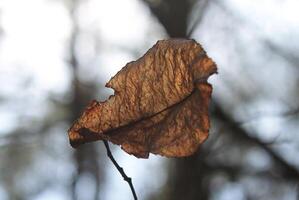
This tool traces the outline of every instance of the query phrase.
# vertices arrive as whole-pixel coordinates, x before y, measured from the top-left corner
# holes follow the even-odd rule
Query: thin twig
[[[110,159],[119,172],[122,176],[125,181],[128,182],[129,185],[131,190],[134,197],[134,200],[137,200],[137,195],[136,195],[134,187],[132,183],[132,179],[126,175],[122,167],[119,166],[119,165],[114,158],[111,152],[108,142],[105,140],[103,140],[104,143],[107,151],[107,155]]]

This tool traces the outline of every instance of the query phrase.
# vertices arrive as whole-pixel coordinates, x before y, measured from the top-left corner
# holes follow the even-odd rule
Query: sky
[[[19,120],[20,116],[38,120],[40,116],[49,112],[45,105],[45,99],[50,95],[63,95],[70,87],[69,67],[66,62],[67,56],[67,44],[72,28],[72,23],[66,8],[60,1],[51,0],[0,0],[0,23],[3,30],[0,36],[0,87],[0,98],[13,98],[14,102],[8,102],[0,106],[0,134],[4,135],[14,128],[14,124]],[[77,13],[79,25],[81,32],[78,43],[78,51],[81,57],[79,61],[82,66],[87,66],[81,71],[94,70],[86,79],[97,79],[101,85],[106,82],[128,62],[137,58],[141,55],[158,40],[166,37],[165,32],[151,15],[149,10],[137,0],[90,0],[81,6]],[[284,43],[285,39],[296,40],[299,34],[299,1],[295,0],[276,1],[266,0],[258,1],[246,0],[242,1],[232,0],[226,0],[225,3],[233,12],[241,23],[250,24],[237,31],[242,35],[243,40],[249,42],[257,40],[251,36],[252,31],[262,38],[271,37],[278,44]],[[166,177],[165,173],[162,169],[165,161],[162,157],[153,156],[148,160],[140,160],[127,155],[117,148],[114,154],[119,163],[132,178],[139,194],[146,192],[148,188],[158,191]],[[224,67],[220,70],[224,75],[229,72],[229,63],[233,61],[229,52],[223,53],[219,49],[232,39],[224,41],[221,33],[217,34],[209,24],[220,24],[219,17],[213,17],[217,12],[217,8],[213,8],[209,12],[202,25],[203,29],[195,31],[195,35],[203,45],[210,56]],[[107,172],[111,178],[105,189],[104,199],[122,199],[125,195],[131,199],[129,188],[110,162]],[[280,119],[264,119],[259,127],[260,131],[267,130],[266,135],[280,130]],[[45,191],[35,198],[39,200],[56,199],[65,199],[67,194],[58,188],[53,188],[49,191]],[[278,74],[271,74],[267,71],[260,70],[265,76],[269,76],[279,83],[284,81],[289,74],[277,65]],[[220,78],[214,77],[210,81],[218,86],[215,92],[219,99],[225,101],[226,96],[223,91],[227,89]],[[238,190],[238,187],[228,186],[222,195],[214,199],[226,199],[226,192],[230,189]],[[162,179],[159,183],[149,175],[153,172]],[[242,199],[242,193],[236,191],[236,199]],[[290,91],[281,91],[280,97]],[[36,107],[40,108],[38,113],[32,111]],[[290,44],[299,49],[299,44]],[[262,102],[257,107],[266,107]],[[106,89],[106,93],[112,93],[111,89]],[[31,99],[27,102],[20,102],[24,99]],[[95,43],[100,43],[100,51]],[[248,53],[255,54],[249,48]],[[273,90],[277,89],[277,85],[273,85]],[[297,152],[291,151],[294,156]],[[81,185],[87,185],[88,177],[86,183]]]

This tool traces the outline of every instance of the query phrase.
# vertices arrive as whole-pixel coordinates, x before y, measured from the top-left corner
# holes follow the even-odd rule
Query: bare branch
[[[132,183],[132,179],[126,175],[122,167],[119,166],[119,165],[114,158],[111,152],[108,142],[105,140],[103,140],[105,146],[107,151],[107,155],[110,159],[119,172],[122,176],[126,182],[128,182],[129,185],[131,190],[134,197],[134,200],[137,200],[137,195],[136,195],[134,187]]]

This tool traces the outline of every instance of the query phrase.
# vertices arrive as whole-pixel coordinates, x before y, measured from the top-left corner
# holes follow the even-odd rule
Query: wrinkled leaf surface
[[[152,153],[170,157],[176,157],[187,156],[193,154],[208,136],[209,130],[209,124],[208,107],[212,90],[211,85],[207,83],[207,78],[217,70],[215,63],[208,57],[202,47],[193,40],[178,39],[160,40],[142,57],[136,61],[130,62],[109,81],[105,86],[114,89],[115,94],[111,96],[104,102],[92,101],[86,108],[81,116],[72,126],[68,132],[71,145],[74,147],[84,143],[99,140],[108,140],[116,144],[121,145],[122,149],[129,153],[141,158],[146,158]]]

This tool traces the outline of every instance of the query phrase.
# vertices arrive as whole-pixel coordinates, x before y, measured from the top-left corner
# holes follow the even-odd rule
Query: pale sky
[[[44,106],[43,101],[49,93],[56,94],[63,94],[70,86],[69,68],[66,64],[66,46],[71,30],[71,22],[66,9],[60,1],[40,0],[0,0],[0,21],[4,34],[0,40],[0,85],[5,86],[0,88],[0,93],[8,98],[12,97],[16,100],[25,98],[33,99],[22,107],[12,108],[16,105],[0,106],[0,119],[1,123],[0,134],[4,134],[13,128],[18,118],[12,111],[13,108],[20,115],[31,115],[37,118],[40,116],[31,113],[32,109]],[[118,46],[136,49],[142,54],[159,39],[166,37],[162,29],[151,16],[149,10],[137,0],[91,0],[81,6],[78,12],[79,17],[79,25],[82,30],[81,42],[82,54],[89,51],[81,61],[84,64],[91,62],[91,66],[98,65],[95,73],[99,80],[99,84],[103,84],[129,61],[137,57],[130,51],[117,49]],[[295,0],[278,1],[266,0],[246,0],[242,1],[234,0],[227,0],[228,7],[238,16],[253,28],[263,37],[272,36],[279,44],[287,37],[294,40],[295,36],[291,32],[299,35],[299,1]],[[148,189],[158,190],[165,179],[165,173],[162,169],[165,159],[154,155],[148,160],[140,160],[126,154],[118,148],[114,154],[119,163],[132,178],[140,197],[145,194]],[[105,199],[132,199],[130,190],[116,170],[110,163],[108,168],[112,170],[107,171],[110,180],[105,187]],[[204,30],[197,34],[210,56],[223,63],[230,61],[228,57],[214,51],[220,47],[211,41],[213,33],[205,34]],[[66,199],[66,193],[58,188],[53,188],[39,195],[35,200],[60,199]],[[27,89],[16,96],[15,92],[25,83],[17,81],[25,78],[30,79]],[[95,41],[92,37],[99,38],[100,55],[92,55],[95,51]],[[273,122],[263,124],[264,129],[276,131],[276,127],[271,126]],[[284,76],[279,73],[277,79],[283,81]],[[160,177],[160,183],[152,176],[153,172],[156,177]],[[236,195],[241,198],[243,194],[237,191]],[[238,191],[238,187],[228,186],[228,191],[231,187]],[[217,83],[217,78],[212,78],[212,82]],[[41,113],[47,113],[46,107],[45,110],[41,109]],[[225,194],[223,196],[216,199],[225,199]],[[221,20],[215,16],[213,20]]]

